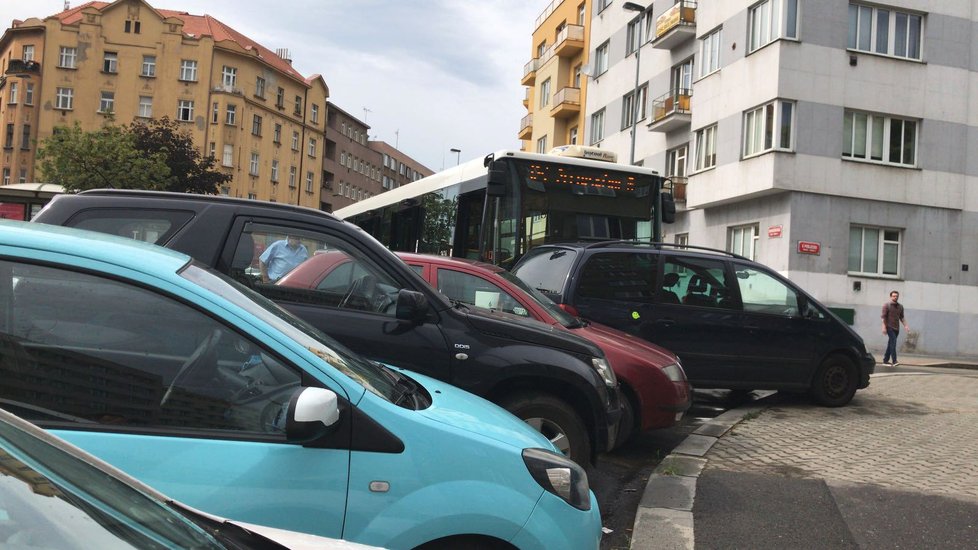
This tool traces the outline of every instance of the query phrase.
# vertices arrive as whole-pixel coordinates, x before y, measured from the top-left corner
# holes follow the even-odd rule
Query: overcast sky
[[[370,137],[388,142],[434,171],[456,164],[451,148],[461,149],[461,162],[504,148],[519,148],[518,127],[526,111],[522,104],[525,88],[519,84],[525,63],[531,58],[531,36],[535,19],[551,0],[153,0],[152,7],[210,15],[270,49],[289,48],[295,68],[305,76],[321,74],[330,90],[330,101],[371,126]],[[0,23],[6,30],[13,19],[41,18],[63,11],[64,0],[0,0]],[[85,3],[72,0],[72,7]]]

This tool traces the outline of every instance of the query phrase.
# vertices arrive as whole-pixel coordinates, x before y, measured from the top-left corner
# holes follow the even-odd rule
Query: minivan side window
[[[0,294],[11,296],[8,314],[0,324],[0,398],[5,408],[35,422],[83,425],[109,425],[118,430],[212,431],[265,436],[284,433],[284,414],[292,394],[301,381],[298,373],[266,353],[254,342],[187,304],[126,282],[51,267],[0,261]]]
[[[736,300],[736,290],[728,279],[724,262],[710,259],[678,255],[665,255],[662,283],[659,293],[658,302],[680,304],[688,306],[736,309],[740,306]]]
[[[799,305],[797,293],[778,279],[761,270],[742,264],[735,264],[735,271],[743,305],[744,311],[789,316],[799,316]]]
[[[395,316],[397,295],[401,287],[383,270],[361,252],[344,240],[328,233],[269,224],[249,223],[241,235],[230,264],[230,276],[272,300],[358,310]]]
[[[581,271],[577,292],[577,299],[627,300],[633,302],[651,303],[655,297],[658,254],[619,252],[596,253],[588,258]]]

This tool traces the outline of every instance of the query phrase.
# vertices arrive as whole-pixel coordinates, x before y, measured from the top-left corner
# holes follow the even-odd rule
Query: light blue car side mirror
[[[291,443],[307,443],[317,440],[330,432],[332,427],[339,422],[339,407],[337,394],[327,389],[310,387],[298,388],[290,399],[286,423],[286,438]]]

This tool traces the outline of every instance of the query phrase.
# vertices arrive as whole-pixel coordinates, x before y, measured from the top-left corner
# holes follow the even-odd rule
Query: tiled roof
[[[234,42],[244,49],[250,51],[257,51],[259,58],[275,69],[309,85],[311,80],[305,78],[292,67],[290,63],[277,55],[271,50],[254,41],[209,15],[193,15],[186,12],[162,9],[155,9],[157,13],[164,18],[174,17],[183,21],[183,35],[193,38],[208,36],[212,37],[215,42],[228,41]],[[81,11],[89,7],[95,8],[101,11],[112,3],[93,0],[55,15],[63,24],[69,25],[76,24],[81,21]]]

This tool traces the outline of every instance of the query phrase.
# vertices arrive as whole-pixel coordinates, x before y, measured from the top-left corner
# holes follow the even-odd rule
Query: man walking
[[[889,301],[884,304],[882,308],[882,333],[888,337],[888,341],[883,360],[884,365],[896,366],[899,364],[897,358],[897,341],[901,322],[906,330],[910,330],[904,316],[904,307],[898,302],[899,296],[899,292],[895,290],[890,292]]]
[[[300,241],[298,236],[288,234],[287,239],[275,241],[262,253],[259,259],[259,264],[262,282],[267,283],[276,281],[308,258],[308,252],[306,248]]]

